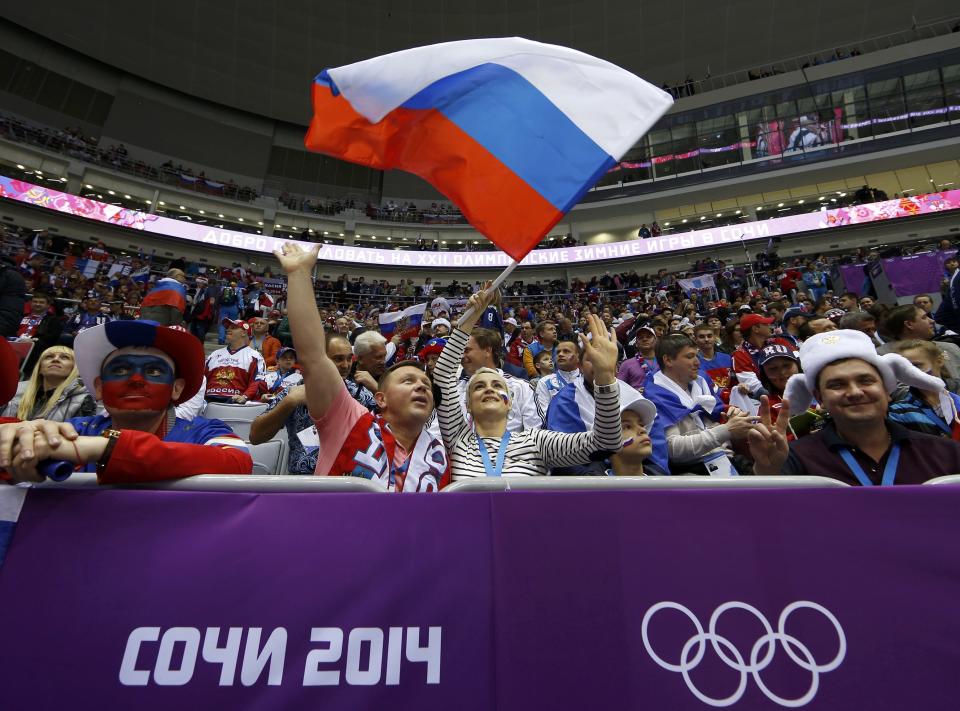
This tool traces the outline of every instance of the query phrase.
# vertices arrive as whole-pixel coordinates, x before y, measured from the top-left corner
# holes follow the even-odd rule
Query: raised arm
[[[317,309],[311,276],[320,248],[319,244],[309,251],[305,251],[296,243],[286,243],[275,253],[288,277],[288,320],[299,363],[303,371],[308,409],[312,417],[319,419],[325,415],[341,389],[345,387],[336,367],[327,355],[323,324]]]
[[[601,318],[592,314],[588,317],[590,339],[580,334],[585,359],[592,363],[594,374],[594,396],[596,409],[593,429],[587,432],[570,434],[545,431],[537,431],[537,441],[548,467],[567,466],[587,463],[594,452],[600,451],[615,452],[621,448],[622,432],[619,408],[619,387],[615,375],[618,353],[615,334],[607,330]]]
[[[441,433],[445,446],[450,447],[468,426],[464,417],[456,381],[456,372],[471,332],[486,307],[493,298],[488,291],[491,282],[487,282],[484,290],[470,297],[468,308],[473,307],[473,312],[468,316],[461,318],[442,351],[434,371],[434,382],[441,388],[442,400],[437,412]]]

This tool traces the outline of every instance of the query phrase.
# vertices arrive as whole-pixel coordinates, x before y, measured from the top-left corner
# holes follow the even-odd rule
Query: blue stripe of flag
[[[432,84],[407,101],[402,107],[417,110],[438,110],[533,188],[558,210],[565,212],[614,165],[615,161],[532,84],[518,73],[499,64],[487,63],[446,77]]]

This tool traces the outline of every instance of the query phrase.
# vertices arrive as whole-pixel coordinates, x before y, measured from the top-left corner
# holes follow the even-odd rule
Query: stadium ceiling
[[[844,47],[944,18],[947,8],[936,0],[809,0],[805,3],[746,0],[473,0],[288,0],[273,2],[258,0],[142,0],[124,3],[47,0],[34,3],[6,3],[0,14],[13,23],[114,67],[185,93],[273,118],[305,125],[310,116],[309,93],[312,79],[320,70],[419,45],[470,38],[513,35],[572,47],[614,62],[659,85],[760,67],[778,60]]]

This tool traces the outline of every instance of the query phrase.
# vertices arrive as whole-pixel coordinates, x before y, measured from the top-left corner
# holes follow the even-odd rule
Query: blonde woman
[[[72,348],[62,346],[53,346],[43,351],[34,368],[31,378],[20,385],[17,395],[6,406],[3,416],[27,420],[41,419],[62,422],[74,417],[89,416],[96,413],[95,402],[79,379]]]
[[[614,452],[620,449],[622,435],[619,408],[619,389],[616,378],[617,347],[613,334],[606,329],[600,317],[591,314],[588,320],[592,340],[581,334],[585,365],[592,370],[596,405],[594,427],[590,431],[570,434],[537,429],[511,433],[506,427],[512,403],[511,391],[502,375],[493,368],[478,368],[467,383],[466,393],[466,409],[473,423],[468,422],[461,408],[456,371],[478,317],[488,305],[491,295],[485,290],[471,296],[468,306],[475,310],[469,317],[462,318],[448,340],[434,370],[434,382],[441,388],[442,400],[437,410],[442,437],[450,461],[452,478],[456,480],[468,477],[546,475],[551,467],[565,467],[589,463],[591,454],[599,451]]]

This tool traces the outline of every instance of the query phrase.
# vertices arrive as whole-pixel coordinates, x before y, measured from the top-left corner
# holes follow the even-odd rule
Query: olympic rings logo
[[[730,706],[740,700],[746,691],[749,673],[765,697],[781,706],[795,708],[809,703],[818,691],[820,674],[833,671],[843,662],[846,652],[846,639],[839,621],[829,610],[812,601],[796,601],[785,607],[779,617],[777,631],[773,630],[769,621],[754,607],[746,603],[735,601],[722,604],[712,613],[706,633],[698,618],[687,608],[675,602],[664,601],[651,606],[645,614],[642,623],[642,640],[647,653],[663,669],[681,674],[691,692],[703,703],[716,707]],[[823,664],[818,664],[809,648],[785,631],[787,620],[794,611],[805,608],[819,612],[834,626],[838,639],[838,651],[833,659]],[[673,664],[663,659],[653,650],[648,633],[649,624],[654,615],[663,609],[673,609],[683,614],[693,623],[696,633],[683,646],[678,664]],[[783,698],[774,693],[763,681],[761,674],[771,663],[777,648],[777,642],[781,644],[788,657],[802,669],[812,674],[810,686],[802,696],[794,699]],[[690,672],[698,666],[705,656],[707,641],[721,660],[740,675],[738,686],[730,696],[718,699],[707,696],[699,690],[691,679]],[[743,610],[759,620],[765,632],[754,644],[749,655],[749,663],[730,640],[716,632],[719,619],[725,612],[736,609]]]

